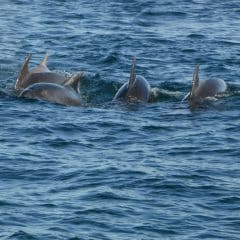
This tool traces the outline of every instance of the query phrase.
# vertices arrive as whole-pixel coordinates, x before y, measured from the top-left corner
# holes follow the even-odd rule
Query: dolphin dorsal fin
[[[41,65],[46,66],[48,57],[48,51],[46,51],[45,55],[40,64]]]
[[[134,84],[134,82],[136,78],[135,69],[136,61],[136,57],[133,57],[131,68],[130,76],[128,84],[128,90],[130,90]]]
[[[65,86],[69,86],[73,88],[76,92],[79,92],[78,87],[79,81],[83,78],[84,74],[84,72],[80,72],[80,73],[75,74],[69,79],[65,81],[63,85]]]
[[[198,89],[199,83],[199,66],[198,63],[195,67],[194,73],[193,75],[192,86],[191,95],[195,94],[197,87]]]
[[[17,80],[14,87],[15,90],[20,90],[21,88],[21,84],[24,79],[29,72],[29,62],[31,58],[32,54],[29,54],[25,59],[25,60],[19,72]]]

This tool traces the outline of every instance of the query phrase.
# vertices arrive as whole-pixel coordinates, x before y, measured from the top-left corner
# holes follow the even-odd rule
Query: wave
[[[34,237],[34,236],[27,233],[27,232],[21,230],[19,231],[18,231],[13,234],[7,238],[5,238],[10,240],[15,239],[22,239],[35,240],[39,238]]]
[[[170,10],[164,11],[160,11],[153,9],[147,9],[143,11],[142,11],[140,15],[140,16],[144,17],[153,16],[158,16],[156,17],[162,16],[167,17],[165,16],[170,17],[176,17],[180,18],[188,16],[187,15],[187,13],[180,11],[174,11]]]

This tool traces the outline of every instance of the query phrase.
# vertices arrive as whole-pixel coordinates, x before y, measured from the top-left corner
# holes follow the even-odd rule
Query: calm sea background
[[[161,0],[116,1],[54,0],[1,0],[0,9],[0,171],[0,239],[9,240],[84,239],[177,239],[214,239],[235,240],[240,238],[240,67],[240,2],[236,0],[181,0],[177,1]],[[38,101],[20,99],[12,95],[12,88],[26,54],[32,53],[31,68],[39,63],[47,49],[49,53],[48,67],[52,70],[68,74],[83,70],[87,73],[80,86],[84,107],[70,107]],[[190,109],[187,103],[181,104],[182,97],[190,90],[194,64],[200,64],[200,79],[221,78],[226,81],[229,90],[217,101],[209,102],[196,109]],[[119,88],[129,77],[132,56],[137,56],[137,74],[142,75],[149,81],[155,95],[150,104],[112,104],[111,100]]]

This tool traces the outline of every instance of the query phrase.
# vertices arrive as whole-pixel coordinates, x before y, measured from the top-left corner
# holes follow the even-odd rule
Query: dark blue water
[[[240,2],[236,0],[225,1],[199,0],[162,1],[152,0],[126,1],[75,1],[55,0],[49,1],[1,0],[0,23],[0,120],[1,124],[0,137],[0,240],[51,239],[199,239],[240,239],[240,113],[240,59]],[[48,65],[50,69],[68,74],[84,70],[86,75],[81,84],[81,92],[84,102],[84,107],[68,107],[44,102],[21,99],[14,97],[11,90],[25,55],[33,53],[31,66],[38,64],[47,49],[50,55]],[[196,109],[190,109],[187,103],[181,104],[182,97],[190,90],[194,64],[200,64],[200,80],[212,77],[224,79],[228,86],[227,92],[217,101],[210,102]],[[137,74],[144,75],[153,88],[155,95],[150,104],[111,104],[111,99],[122,84],[128,80],[132,56],[137,56]]]

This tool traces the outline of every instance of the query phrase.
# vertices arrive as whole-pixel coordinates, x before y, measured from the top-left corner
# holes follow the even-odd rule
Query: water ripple
[[[177,2],[149,0],[129,1],[99,1],[92,3],[86,0],[70,1],[28,1],[16,0],[10,1],[2,0],[1,4],[0,107],[1,132],[0,137],[0,208],[1,214],[0,239],[173,239],[239,239],[239,125],[239,92],[239,1],[182,0]],[[79,71],[85,71],[85,75],[80,84],[80,92],[83,102],[83,107],[70,107],[18,98],[13,95],[12,88],[24,58],[29,53],[33,53],[30,66],[34,66],[40,62],[47,49],[49,53],[48,67],[52,70],[69,76]],[[181,100],[191,88],[192,76],[195,64],[200,64],[200,79],[219,78],[226,80],[228,90],[215,101],[210,101],[194,109],[187,102],[181,105]],[[136,74],[144,76],[152,87],[151,103],[147,104],[112,103],[112,98],[125,81],[129,80],[132,56],[137,57]]]

